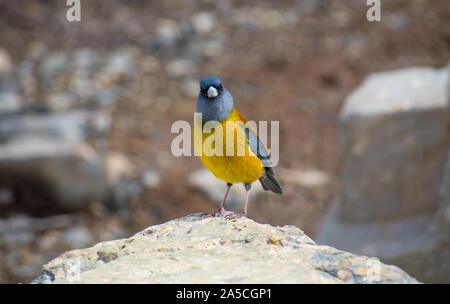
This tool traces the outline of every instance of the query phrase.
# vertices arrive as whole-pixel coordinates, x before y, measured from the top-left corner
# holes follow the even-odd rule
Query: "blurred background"
[[[346,163],[340,144],[340,112],[346,97],[372,73],[415,66],[424,66],[437,69],[445,67],[450,59],[450,6],[447,0],[381,0],[381,22],[368,22],[366,1],[299,0],[295,1],[173,1],[115,0],[81,1],[81,22],[67,22],[65,0],[0,0],[0,283],[27,283],[38,276],[42,265],[67,250],[91,246],[99,242],[130,236],[144,228],[195,212],[211,212],[216,209],[225,191],[225,184],[210,177],[197,157],[173,157],[170,150],[171,142],[175,135],[170,132],[172,123],[177,120],[193,121],[199,79],[208,76],[219,76],[233,96],[238,110],[252,120],[280,121],[280,163],[275,170],[286,192],[281,196],[262,192],[255,187],[249,206],[249,217],[259,222],[277,225],[294,224],[314,239],[340,190],[340,177]],[[450,272],[424,275],[423,269],[408,268],[410,260],[397,264],[422,281],[450,281]],[[239,211],[243,208],[242,191],[235,189],[228,208]],[[448,123],[439,146],[441,151],[448,151]],[[414,184],[414,190],[421,194],[428,184]],[[444,158],[436,156],[439,169],[444,168]],[[448,254],[450,247],[447,242],[439,251]],[[427,214],[433,214],[439,207],[433,205]],[[421,159],[435,156],[421,153]]]

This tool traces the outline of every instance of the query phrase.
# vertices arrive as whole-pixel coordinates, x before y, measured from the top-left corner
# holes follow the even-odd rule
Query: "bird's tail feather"
[[[261,183],[264,190],[268,191],[272,191],[272,192],[281,194],[283,192],[281,186],[274,176],[271,170],[265,170],[259,179]]]

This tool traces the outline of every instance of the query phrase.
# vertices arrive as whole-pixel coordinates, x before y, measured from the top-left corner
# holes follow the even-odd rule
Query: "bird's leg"
[[[231,188],[232,184],[228,183],[227,184],[227,189],[224,197],[217,211],[221,213],[223,213],[225,211],[224,206],[229,192]]]
[[[227,183],[227,189],[224,197],[218,209],[218,210],[213,213],[213,216],[217,216],[216,215],[225,213],[227,211],[224,208],[225,202],[232,185],[231,183]]]
[[[247,216],[247,207],[248,203],[249,193],[250,190],[249,189],[247,190],[246,188],[246,198],[244,208],[244,216]]]
[[[229,220],[235,219],[239,218],[243,216],[247,217],[247,208],[248,204],[249,194],[251,188],[251,184],[244,184],[246,191],[246,197],[244,207],[244,213],[231,213],[226,216],[226,219]]]
[[[244,184],[246,191],[246,198],[244,206],[244,216],[247,216],[247,208],[248,204],[249,194],[251,188],[251,184]]]

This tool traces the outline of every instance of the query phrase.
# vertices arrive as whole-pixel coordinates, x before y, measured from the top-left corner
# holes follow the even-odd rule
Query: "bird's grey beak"
[[[209,98],[213,98],[217,96],[218,96],[218,92],[216,88],[212,86],[210,86],[207,92],[207,94]]]

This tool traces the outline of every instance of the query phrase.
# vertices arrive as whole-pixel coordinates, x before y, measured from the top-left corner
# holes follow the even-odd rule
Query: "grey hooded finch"
[[[228,213],[224,208],[227,196],[232,185],[238,183],[243,183],[246,190],[246,196],[243,215],[247,215],[248,198],[251,184],[259,179],[264,190],[282,194],[282,188],[274,175],[269,156],[263,144],[246,118],[235,109],[233,98],[226,88],[222,86],[221,80],[217,77],[209,77],[200,80],[200,90],[197,101],[197,113],[201,114],[201,120],[196,118],[194,130],[194,145],[196,152],[207,169],[213,173],[217,178],[221,179],[227,183],[227,189],[224,197],[217,211],[213,215]],[[202,132],[198,134],[197,130],[203,130],[207,123],[213,132]],[[213,135],[220,140],[212,142]]]

